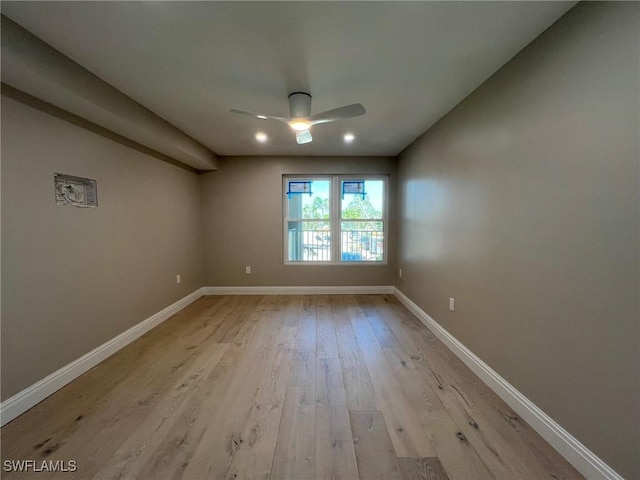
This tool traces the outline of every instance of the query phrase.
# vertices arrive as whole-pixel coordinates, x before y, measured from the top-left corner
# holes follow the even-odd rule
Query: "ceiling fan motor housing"
[[[307,93],[301,92],[295,92],[291,94],[290,93],[289,97],[290,116],[293,118],[301,118],[310,116],[311,112],[311,95]]]

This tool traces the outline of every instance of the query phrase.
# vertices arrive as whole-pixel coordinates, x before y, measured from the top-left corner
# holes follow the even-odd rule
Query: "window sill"
[[[305,262],[284,262],[284,266],[319,266],[330,267],[351,266],[349,267],[358,266],[363,266],[367,267],[376,266],[387,266],[388,262],[384,261],[376,262],[314,262],[309,261]]]

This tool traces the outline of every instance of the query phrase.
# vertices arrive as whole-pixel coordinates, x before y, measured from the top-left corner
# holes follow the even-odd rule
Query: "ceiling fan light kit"
[[[303,120],[294,120],[289,123],[289,125],[293,130],[300,131],[304,131],[309,129],[311,125],[307,122]]]
[[[295,92],[290,94],[288,98],[289,102],[290,118],[286,118],[255,113],[243,110],[233,109],[229,110],[233,113],[251,116],[261,119],[266,119],[275,120],[286,124],[296,132],[296,140],[298,144],[310,143],[313,140],[309,129],[314,125],[352,118],[366,114],[365,108],[359,103],[336,108],[311,116],[311,95],[304,92]]]

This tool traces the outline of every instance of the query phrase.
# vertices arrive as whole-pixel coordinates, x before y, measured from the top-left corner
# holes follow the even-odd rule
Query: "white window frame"
[[[388,175],[359,175],[355,174],[341,175],[283,175],[282,187],[283,209],[283,260],[285,265],[292,266],[356,266],[376,266],[387,265],[389,246],[388,224],[389,186]],[[288,208],[289,204],[287,196],[287,182],[292,180],[307,181],[330,180],[330,216],[329,220],[331,236],[331,261],[292,261],[288,259],[289,237],[288,227],[289,217]],[[384,241],[382,261],[343,261],[341,253],[342,232],[341,228],[342,218],[341,202],[342,198],[341,185],[343,181],[354,181],[357,180],[372,181],[379,180],[383,182],[383,214],[381,220],[383,224],[383,235]],[[295,221],[299,219],[291,219]]]

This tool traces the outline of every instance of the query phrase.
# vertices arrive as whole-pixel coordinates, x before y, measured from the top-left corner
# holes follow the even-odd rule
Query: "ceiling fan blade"
[[[289,120],[282,117],[280,117],[253,113],[248,111],[235,109],[231,109],[230,112],[232,113],[250,116],[261,119],[268,119],[275,120],[287,123],[288,121]]]
[[[331,122],[339,120],[352,118],[357,116],[364,115],[366,111],[362,104],[357,103],[337,108],[314,115],[308,118],[308,121],[313,125]]]
[[[308,130],[304,130],[306,131],[301,131],[297,132],[296,136],[296,140],[298,144],[304,144],[309,143],[312,141],[312,137],[310,131]]]

